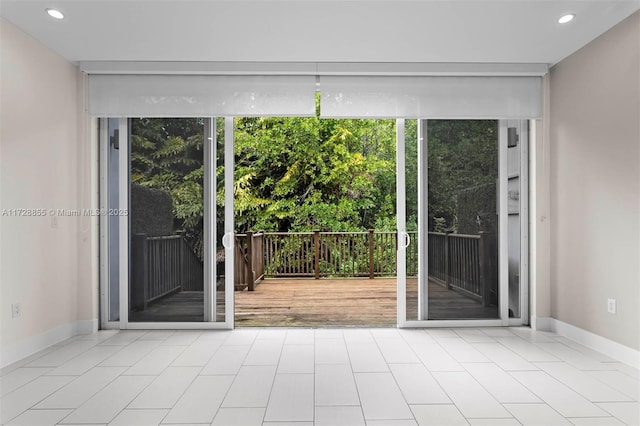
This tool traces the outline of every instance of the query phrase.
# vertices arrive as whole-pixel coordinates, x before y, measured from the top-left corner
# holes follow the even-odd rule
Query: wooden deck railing
[[[237,290],[247,289],[252,291],[264,277],[312,277],[316,279],[323,277],[387,277],[397,275],[396,256],[398,241],[397,232],[377,232],[370,230],[366,232],[309,232],[279,233],[251,232],[235,235],[235,286]],[[203,265],[181,235],[150,237],[137,233],[132,240],[132,275],[131,306],[143,310],[149,302],[181,290],[203,291]],[[483,302],[486,306],[497,303],[497,243],[494,234],[463,235],[459,234],[429,233],[428,248],[429,278],[465,295]],[[417,276],[418,268],[417,232],[409,232],[410,243],[406,250],[407,276]]]
[[[235,257],[234,282],[236,290],[242,290],[246,288],[250,291],[254,290],[256,285],[264,278],[264,233],[260,232],[249,232],[246,234],[236,234],[235,239]]]
[[[497,295],[497,258],[495,234],[483,233],[476,235],[429,233],[428,261],[430,278],[474,299],[481,301],[486,306],[496,303]]]
[[[264,233],[264,277],[313,277],[317,279],[321,277],[375,277],[396,275],[396,262],[397,236],[396,232],[376,232],[370,230],[366,232],[319,232]]]
[[[406,273],[407,277],[418,277],[418,231],[409,231],[406,233],[410,236],[410,241],[408,246],[406,249]]]
[[[203,291],[203,263],[195,254],[182,235],[176,235],[149,237],[145,234],[135,234],[132,240],[131,276],[131,307],[138,309],[145,309],[148,303],[167,295],[180,291]]]
[[[236,235],[236,288],[253,290],[262,278],[289,277],[367,277],[371,278],[397,275],[396,254],[398,241],[396,232],[377,232],[370,230],[366,232],[299,232],[242,234]],[[449,288],[489,305],[496,297],[497,269],[495,236],[491,234],[465,235],[458,234],[429,233],[428,261],[429,265],[429,278],[441,283]],[[418,262],[417,232],[408,232],[411,240],[406,250],[406,276],[418,276]]]

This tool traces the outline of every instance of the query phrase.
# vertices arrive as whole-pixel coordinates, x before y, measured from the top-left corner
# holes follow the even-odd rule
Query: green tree
[[[395,121],[389,120],[322,120],[317,117],[299,118],[236,118],[235,151],[236,160],[235,179],[235,191],[237,226],[240,230],[261,229],[272,231],[297,231],[318,229],[337,231],[352,231],[365,229],[390,222],[382,219],[395,215]]]
[[[470,190],[488,185],[495,185],[498,174],[498,151],[497,120],[429,120],[427,133],[428,137],[428,152],[429,206],[430,230],[434,227],[434,218],[444,218],[444,224],[438,225],[452,232],[458,232],[456,212],[467,207],[460,204],[459,195],[461,191]],[[495,213],[495,193],[485,191],[484,200],[478,204],[489,205]],[[486,227],[490,228],[494,226],[490,222]],[[495,217],[487,219],[495,221]]]
[[[312,117],[276,118],[235,118],[235,139],[234,198],[236,229],[241,232],[249,230],[284,231],[306,231],[318,229],[330,231],[359,231],[368,229],[395,230],[396,207],[395,120],[320,119],[317,115]],[[202,254],[204,156],[204,119],[131,119],[131,178],[134,183],[167,191],[172,195],[174,214],[174,229],[183,231],[198,253]],[[428,120],[429,229],[434,229],[435,218],[439,218],[437,228],[457,231],[456,213],[460,208],[459,193],[486,185],[494,185],[497,177],[497,122],[489,120]],[[407,229],[417,230],[418,191],[417,160],[417,120],[405,120],[405,170],[407,193]],[[217,120],[217,188],[218,222],[222,224],[224,199],[224,127],[222,118]],[[485,190],[485,204],[491,205],[491,190]]]
[[[174,214],[174,230],[183,232],[198,255],[202,258],[203,236],[203,188],[204,166],[203,162],[204,124],[203,119],[164,119],[143,118],[130,120],[131,134],[131,182],[140,185],[163,190],[171,194]]]

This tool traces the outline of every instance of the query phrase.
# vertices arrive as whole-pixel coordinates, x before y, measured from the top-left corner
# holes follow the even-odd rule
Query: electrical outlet
[[[15,303],[13,304],[12,305],[12,318],[16,318],[21,316],[21,307],[20,303]]]
[[[607,302],[607,307],[608,313],[615,314],[616,314],[616,300],[614,299],[608,299]]]

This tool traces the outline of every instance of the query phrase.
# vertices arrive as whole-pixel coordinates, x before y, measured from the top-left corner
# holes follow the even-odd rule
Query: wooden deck
[[[484,307],[481,302],[477,301],[452,290],[447,289],[445,286],[434,281],[430,280],[428,288],[428,305],[429,319],[434,320],[469,319],[494,319],[498,318],[498,311],[497,306],[489,307]],[[417,279],[407,279],[407,320],[417,320]]]
[[[266,279],[258,285],[254,292],[245,291],[236,293],[236,303],[235,318],[237,326],[317,326],[348,325],[391,326],[396,324],[396,279],[389,279]]]
[[[360,279],[347,279],[267,279],[261,282],[253,292],[245,291],[235,293],[235,320],[237,326],[396,326],[396,278]],[[430,319],[476,319],[497,318],[497,308],[485,308],[480,303],[473,300],[434,282],[429,282],[429,305]],[[151,305],[147,310],[130,314],[131,321],[203,321],[203,298],[201,292],[182,292],[163,299]],[[407,283],[407,305],[408,319],[417,319],[417,280],[409,279]],[[224,300],[223,293],[219,293],[219,300]]]

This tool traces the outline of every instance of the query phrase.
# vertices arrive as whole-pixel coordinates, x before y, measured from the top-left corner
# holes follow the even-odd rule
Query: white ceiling
[[[324,62],[430,62],[497,63],[557,63],[640,8],[640,0],[593,0],[571,1],[525,0],[152,0],[0,0],[0,15],[71,61],[165,61]],[[65,21],[54,21],[45,12],[46,7],[55,7],[66,13]],[[556,20],[567,12],[576,13],[576,19],[568,25],[559,25]]]

